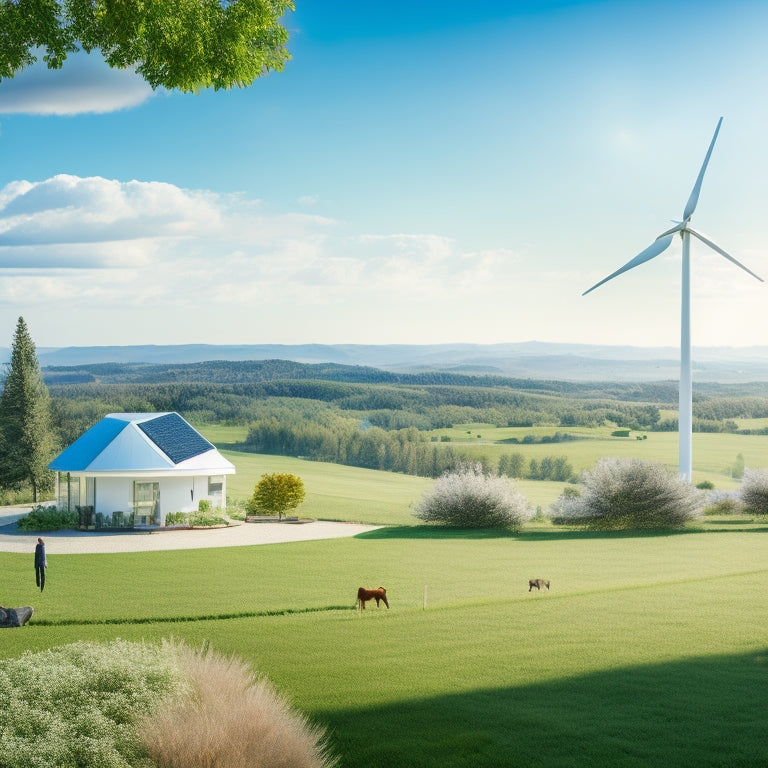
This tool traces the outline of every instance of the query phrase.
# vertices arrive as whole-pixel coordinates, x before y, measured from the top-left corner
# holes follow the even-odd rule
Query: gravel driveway
[[[45,540],[47,555],[65,554],[156,551],[176,549],[191,549],[232,546],[244,546],[349,537],[380,527],[353,523],[318,521],[302,523],[245,523],[226,528],[218,528],[207,530],[187,530],[112,532],[85,532],[69,530],[37,534],[18,531],[15,522],[29,511],[29,507],[0,507],[0,552],[33,553],[39,534]]]

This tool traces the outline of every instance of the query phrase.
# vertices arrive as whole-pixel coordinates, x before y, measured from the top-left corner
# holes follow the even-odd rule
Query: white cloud
[[[35,323],[37,339],[44,345],[201,342],[218,343],[337,341],[366,343],[538,339],[674,345],[679,315],[679,259],[661,260],[608,290],[581,297],[591,278],[580,269],[558,270],[544,251],[527,245],[520,253],[508,248],[470,249],[450,238],[433,234],[354,234],[332,219],[293,211],[271,213],[259,201],[160,183],[59,175],[39,182],[13,181],[0,190],[0,321],[22,314]],[[704,257],[694,275],[697,309],[694,319],[696,344],[727,337],[715,324],[701,325],[709,313],[729,329],[759,327],[765,288],[718,256]],[[735,282],[755,284],[740,292],[739,323],[722,321],[730,306],[727,287]],[[765,253],[754,253],[748,260],[758,274],[765,267]],[[653,312],[648,314],[649,283],[654,297]],[[622,323],[606,322],[606,318],[622,318]]]
[[[98,53],[87,54],[80,52],[69,55],[60,70],[49,70],[40,55],[35,64],[19,72],[14,78],[0,81],[0,114],[74,115],[84,113],[106,113],[137,106],[152,96],[154,92],[148,84],[132,70],[121,70],[110,68]]]
[[[122,182],[96,177],[83,178],[69,175],[58,175],[41,182],[14,181],[0,191],[0,265],[7,267],[62,267],[113,266],[123,262],[115,242],[186,238],[218,231],[222,225],[220,202],[209,193],[185,190],[165,183],[136,181]],[[77,249],[68,246],[79,244]]]

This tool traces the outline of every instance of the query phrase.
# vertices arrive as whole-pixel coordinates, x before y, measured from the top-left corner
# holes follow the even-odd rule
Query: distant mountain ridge
[[[302,363],[326,363],[367,366],[398,372],[437,371],[579,381],[635,381],[676,379],[679,374],[679,351],[673,347],[645,347],[550,343],[531,341],[503,344],[368,345],[350,344],[297,344],[217,345],[199,344],[169,345],[93,346],[37,349],[41,367],[86,365],[102,363],[137,363],[160,364],[196,363],[216,360],[235,361],[279,359]],[[768,346],[693,348],[694,379],[715,382],[768,381]],[[0,361],[8,362],[10,351],[0,348]]]

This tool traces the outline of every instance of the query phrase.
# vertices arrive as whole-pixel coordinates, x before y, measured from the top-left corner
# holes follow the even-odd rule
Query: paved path
[[[176,530],[151,532],[85,532],[69,530],[38,534],[18,531],[15,522],[29,511],[29,507],[0,507],[0,552],[12,552],[33,553],[38,535],[43,537],[48,555],[64,554],[156,551],[175,549],[192,549],[231,546],[245,546],[347,537],[378,528],[379,526],[321,521],[295,524],[289,523],[266,523],[242,524],[230,527],[207,530]]]

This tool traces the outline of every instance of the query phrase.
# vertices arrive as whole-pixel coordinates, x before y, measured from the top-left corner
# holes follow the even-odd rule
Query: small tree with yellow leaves
[[[305,488],[302,479],[290,473],[273,473],[263,475],[255,487],[253,495],[246,505],[246,511],[253,515],[262,515],[277,514],[281,520],[283,513],[296,508],[305,499]]]

